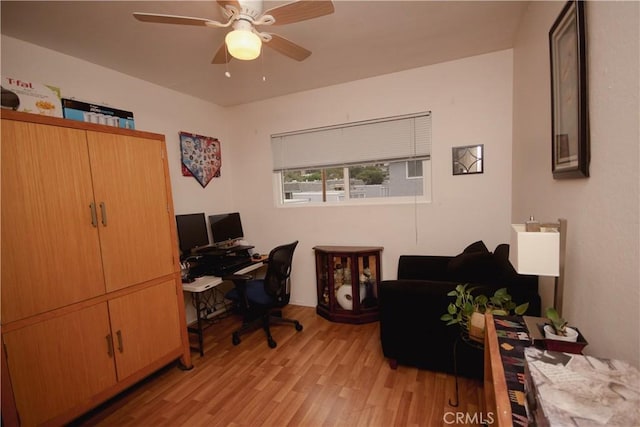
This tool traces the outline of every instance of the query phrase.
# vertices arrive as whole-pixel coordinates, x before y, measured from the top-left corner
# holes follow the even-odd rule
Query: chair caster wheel
[[[298,322],[296,322],[295,327],[296,331],[298,331],[298,332],[303,330],[303,325]]]
[[[236,346],[240,343],[240,338],[238,334],[237,333],[233,333],[232,336],[232,343],[235,347]]]
[[[277,344],[274,340],[270,338],[269,340],[268,338],[268,344],[269,348],[276,348]]]

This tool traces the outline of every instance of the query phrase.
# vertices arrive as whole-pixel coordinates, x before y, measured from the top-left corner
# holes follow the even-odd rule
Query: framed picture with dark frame
[[[554,179],[589,177],[590,150],[588,114],[586,44],[585,1],[570,0],[564,7],[549,32],[551,76],[552,150],[552,171]]]

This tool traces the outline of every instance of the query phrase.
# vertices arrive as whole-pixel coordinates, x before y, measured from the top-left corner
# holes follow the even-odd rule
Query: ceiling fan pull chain
[[[224,73],[227,78],[231,78],[231,74],[228,69],[229,67],[228,51],[225,47],[225,57],[226,61],[225,62],[225,69],[226,69],[225,73]]]

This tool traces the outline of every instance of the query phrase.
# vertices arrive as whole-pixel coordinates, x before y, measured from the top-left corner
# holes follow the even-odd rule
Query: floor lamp
[[[511,263],[519,274],[526,274],[542,276],[555,276],[554,293],[554,300],[553,304],[558,313],[562,316],[566,243],[567,219],[559,219],[557,223],[541,224],[540,231],[526,231],[526,224],[512,224],[509,257]]]

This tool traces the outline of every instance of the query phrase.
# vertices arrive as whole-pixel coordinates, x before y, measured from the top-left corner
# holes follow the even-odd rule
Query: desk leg
[[[197,329],[199,349],[200,354],[201,358],[204,355],[203,350],[203,327],[202,323],[203,321],[201,316],[200,297],[200,292],[196,292],[195,295],[197,322]]]

